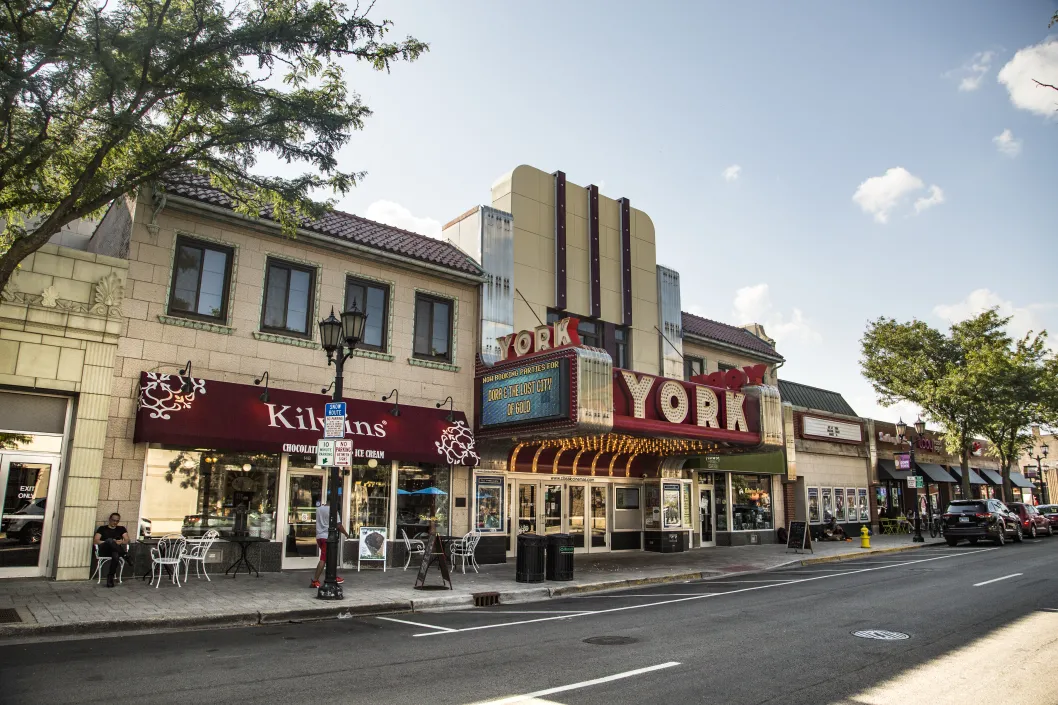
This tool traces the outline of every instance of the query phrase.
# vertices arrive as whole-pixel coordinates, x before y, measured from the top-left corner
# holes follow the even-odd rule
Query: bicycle
[[[936,514],[932,516],[929,526],[929,531],[931,538],[936,538],[943,535],[943,526],[941,514]]]

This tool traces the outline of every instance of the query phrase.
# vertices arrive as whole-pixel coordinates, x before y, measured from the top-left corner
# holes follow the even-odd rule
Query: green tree
[[[977,396],[983,415],[980,433],[991,442],[990,452],[1000,459],[1003,478],[1003,499],[1012,502],[1011,466],[1032,441],[1030,426],[1051,424],[1056,417],[1055,391],[1058,387],[1058,363],[1050,356],[1046,345],[1047,335],[1045,331],[1035,335],[1030,334],[1019,340],[970,352],[969,362],[979,383]]]
[[[232,197],[240,212],[257,217],[265,207],[290,235],[304,217],[319,216],[331,203],[311,199],[317,189],[346,193],[364,174],[339,168],[338,153],[371,112],[346,85],[342,63],[363,61],[376,70],[388,70],[394,61],[417,59],[429,47],[412,37],[394,43],[386,40],[391,23],[373,21],[358,6],[351,11],[337,0],[56,0],[4,0],[0,20],[0,289],[5,285],[20,261],[43,245],[67,223],[99,214],[110,202],[179,169],[209,174],[214,185]],[[251,172],[262,152],[309,169],[288,178],[256,176]]]
[[[0,450],[13,450],[18,449],[20,445],[25,445],[33,442],[32,437],[28,435],[15,433],[0,433]]]
[[[883,405],[904,401],[920,406],[928,420],[942,426],[948,451],[959,456],[962,470],[961,485],[964,497],[970,497],[969,460],[975,435],[980,433],[984,422],[983,411],[978,394],[981,383],[981,366],[969,363],[982,350],[1005,346],[1010,341],[1003,330],[1006,321],[992,309],[965,321],[952,325],[947,335],[917,319],[905,324],[883,316],[870,323],[861,342],[861,370],[873,387]]]

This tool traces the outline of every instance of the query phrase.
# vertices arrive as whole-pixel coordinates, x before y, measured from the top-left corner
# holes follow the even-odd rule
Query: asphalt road
[[[321,703],[426,703],[433,705],[504,702],[614,705],[618,703],[946,704],[995,700],[1010,703],[1058,703],[1058,537],[995,549],[986,545],[936,548],[764,573],[728,580],[675,584],[522,605],[241,629],[168,633],[0,646],[0,700],[4,703],[150,703],[254,701]],[[882,640],[854,637],[857,630],[884,630],[909,635],[905,640]]]

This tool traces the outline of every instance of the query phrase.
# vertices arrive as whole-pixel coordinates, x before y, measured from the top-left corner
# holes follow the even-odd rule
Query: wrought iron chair
[[[199,579],[204,575],[211,583],[205,563],[209,550],[213,544],[220,536],[218,530],[210,529],[203,534],[201,538],[187,540],[185,549],[180,558],[184,568],[185,577],[184,582],[189,580],[189,566],[193,561],[196,566],[196,574]]]
[[[481,533],[476,531],[471,531],[458,540],[453,541],[451,545],[451,554],[453,565],[458,558],[461,563],[462,573],[465,574],[465,568],[468,561],[469,561],[475,572],[479,572],[475,556],[476,547],[481,537]]]
[[[151,557],[152,563],[151,570],[152,582],[155,581],[154,574],[157,569],[157,579],[155,584],[156,590],[160,585],[163,570],[169,570],[173,583],[180,587],[179,574],[182,557],[186,550],[187,540],[181,535],[167,535],[159,540],[157,546],[151,549]]]
[[[401,535],[404,542],[407,556],[404,568],[406,571],[414,555],[422,556],[425,552],[425,545],[424,541],[417,539],[410,539],[407,535],[405,530],[401,529]]]
[[[102,565],[114,558],[111,556],[99,556],[99,544],[93,545],[93,552],[95,560],[95,568],[89,579],[91,579],[92,575],[97,575],[97,584],[101,584],[102,572]],[[122,576],[124,567],[128,559],[126,555],[118,558],[119,562],[118,567],[119,583],[123,583]]]

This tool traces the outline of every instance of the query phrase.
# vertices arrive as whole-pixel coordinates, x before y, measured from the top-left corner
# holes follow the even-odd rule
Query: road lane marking
[[[587,610],[490,610],[483,610],[479,608],[471,610],[459,610],[458,612],[462,614],[490,615],[499,614],[582,614],[588,612]]]
[[[452,632],[457,630],[454,629],[428,624],[393,618],[385,617],[378,617],[377,619],[393,622],[438,630],[441,632]]]
[[[645,594],[641,593],[633,594],[615,593],[599,595],[579,595],[569,596],[573,599],[616,599],[646,597],[701,596],[706,596],[714,594],[727,594],[722,592],[715,592],[705,593],[697,592],[695,593],[653,593]]]
[[[1013,574],[985,581],[974,584],[973,587],[979,587],[1011,578],[1016,577],[1023,575],[1023,573],[1016,573]]]
[[[855,574],[878,571],[896,567],[946,559],[959,556],[968,556],[978,553],[999,550],[999,546],[982,549],[970,550],[960,553],[910,561],[900,564],[887,565],[861,569],[838,574],[828,574],[776,583],[747,587],[725,592],[680,597],[676,599],[604,609],[576,615],[567,615],[478,626],[447,630],[443,632],[438,631],[411,635],[415,637],[423,637],[451,633],[458,633],[544,622],[560,619],[571,619],[579,617],[660,606],[718,596],[728,595],[821,580]]]
[[[595,679],[547,689],[525,694],[476,703],[475,705],[512,705],[518,703],[524,703],[535,698],[541,698],[555,694],[589,687],[645,674],[680,665],[680,662],[667,662],[653,666],[641,668]]]

